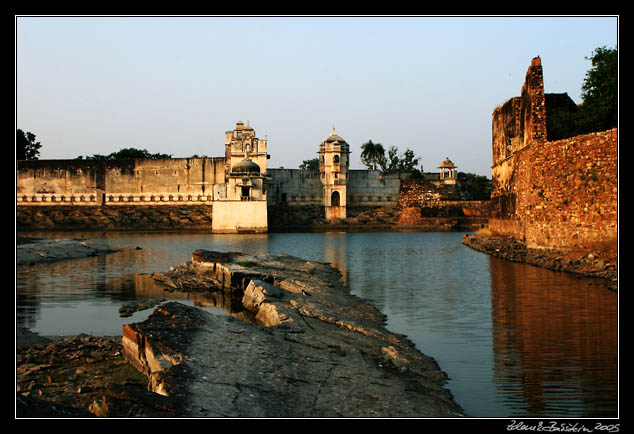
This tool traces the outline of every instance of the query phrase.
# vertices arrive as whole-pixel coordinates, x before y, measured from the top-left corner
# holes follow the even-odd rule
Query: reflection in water
[[[571,286],[570,277],[565,274],[491,258],[491,275],[493,323],[494,333],[493,348],[495,359],[495,384],[517,415],[594,417],[615,416],[617,384],[617,328],[616,293],[596,285],[590,285],[591,280],[578,279]]]
[[[387,328],[394,332],[405,334],[424,353],[433,357],[449,376],[447,386],[468,415],[479,417],[615,417],[617,409],[617,326],[618,295],[590,281],[530,266],[502,261],[463,246],[461,233],[306,233],[239,235],[132,233],[80,234],[56,233],[56,237],[89,237],[123,250],[106,256],[19,268],[16,274],[16,323],[44,335],[66,335],[82,333],[101,335],[121,335],[122,324],[143,321],[153,309],[135,313],[132,317],[120,318],[118,310],[122,304],[158,298],[175,299],[219,313],[250,320],[240,303],[221,293],[168,292],[151,280],[148,273],[166,270],[190,260],[192,252],[198,249],[245,252],[250,254],[283,253],[315,261],[329,262],[339,269],[351,292],[373,304],[387,316]]]
[[[347,250],[346,246],[347,234],[338,232],[336,233],[324,233],[323,236],[324,241],[323,250],[323,262],[328,262],[334,265],[341,274],[343,283],[347,286],[348,282],[347,257],[346,259]]]
[[[229,293],[221,291],[209,292],[179,291],[171,289],[167,290],[153,279],[148,274],[134,275],[134,293],[136,299],[151,298],[163,298],[182,301],[187,299],[193,306],[208,308],[213,308],[223,312],[222,313],[252,324],[257,324],[254,314],[243,307],[241,297],[236,297]]]
[[[504,414],[505,409],[490,399],[495,393],[492,387],[491,328],[490,305],[490,282],[487,256],[462,246],[460,233],[401,233],[397,234],[379,234],[369,239],[363,234],[349,234],[348,255],[349,278],[351,292],[369,301],[387,315],[387,326],[391,331],[407,335],[422,352],[433,357],[450,377],[448,385],[457,402],[472,416],[487,416]]]

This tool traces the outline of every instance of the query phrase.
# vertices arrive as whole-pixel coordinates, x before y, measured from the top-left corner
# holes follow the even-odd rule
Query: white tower
[[[325,210],[325,217],[327,220],[346,219],[346,214],[347,194],[346,187],[349,169],[349,156],[350,152],[348,143],[342,138],[335,133],[334,127],[331,133],[320,145],[319,150],[319,155],[320,179],[323,186],[323,198]]]
[[[225,193],[213,202],[212,231],[216,233],[250,233],[267,232],[268,226],[265,180],[269,177],[266,172],[267,154],[267,140],[258,139],[247,121],[246,128],[242,121],[238,121],[234,130],[225,132]]]

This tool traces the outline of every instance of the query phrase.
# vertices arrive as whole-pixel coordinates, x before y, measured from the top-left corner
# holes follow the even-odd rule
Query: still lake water
[[[122,324],[143,320],[152,310],[139,312],[128,318],[119,318],[119,308],[123,303],[170,295],[150,284],[146,274],[166,270],[190,260],[195,249],[245,252],[253,254],[284,253],[311,260],[334,263],[342,273],[352,293],[370,302],[387,315],[387,329],[407,335],[422,353],[434,358],[450,378],[446,386],[469,415],[474,417],[609,418],[618,417],[618,294],[608,289],[600,280],[578,279],[567,274],[500,260],[461,245],[462,233],[399,232],[381,233],[275,233],[256,235],[226,235],[167,233],[34,233],[30,235],[48,237],[86,237],[123,250],[111,255],[18,268],[16,272],[16,323],[44,336],[86,333],[97,335],[120,335]],[[183,301],[202,306],[216,313],[231,309],[224,300],[199,298]]]

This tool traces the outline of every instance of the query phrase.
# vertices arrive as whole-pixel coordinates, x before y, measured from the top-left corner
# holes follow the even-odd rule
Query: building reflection
[[[617,294],[600,285],[598,280],[578,279],[568,274],[505,261],[492,257],[490,264],[492,299],[494,370],[494,381],[512,409],[520,414],[552,416],[564,408],[578,412],[578,417],[603,417],[616,416],[618,379],[617,374],[618,359],[617,336]],[[604,414],[599,408],[612,408],[614,413]]]
[[[347,252],[347,234],[342,232],[329,232],[324,233],[323,252],[324,261],[332,264],[341,274],[344,285],[348,284]]]
[[[83,297],[86,293],[93,292],[97,298],[107,285],[105,272],[107,265],[107,260],[105,256],[97,256],[66,261],[16,267],[16,325],[29,328],[34,326],[40,313],[43,302],[54,300],[62,302],[71,302],[78,297]],[[86,274],[86,270],[93,271]]]
[[[148,274],[134,275],[134,285],[136,297],[140,299],[145,298],[159,298],[171,300],[186,300],[191,301],[194,306],[200,307],[215,308],[224,311],[225,314],[249,323],[256,324],[255,315],[251,312],[243,308],[241,297],[237,297],[219,290],[214,292],[204,291],[205,292],[168,290],[157,282]]]

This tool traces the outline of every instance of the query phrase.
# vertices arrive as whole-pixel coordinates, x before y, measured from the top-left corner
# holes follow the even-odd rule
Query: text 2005
[[[595,430],[600,431],[604,431],[610,433],[614,433],[619,432],[620,426],[620,424],[610,424],[612,425],[607,424],[597,423],[594,428]]]

